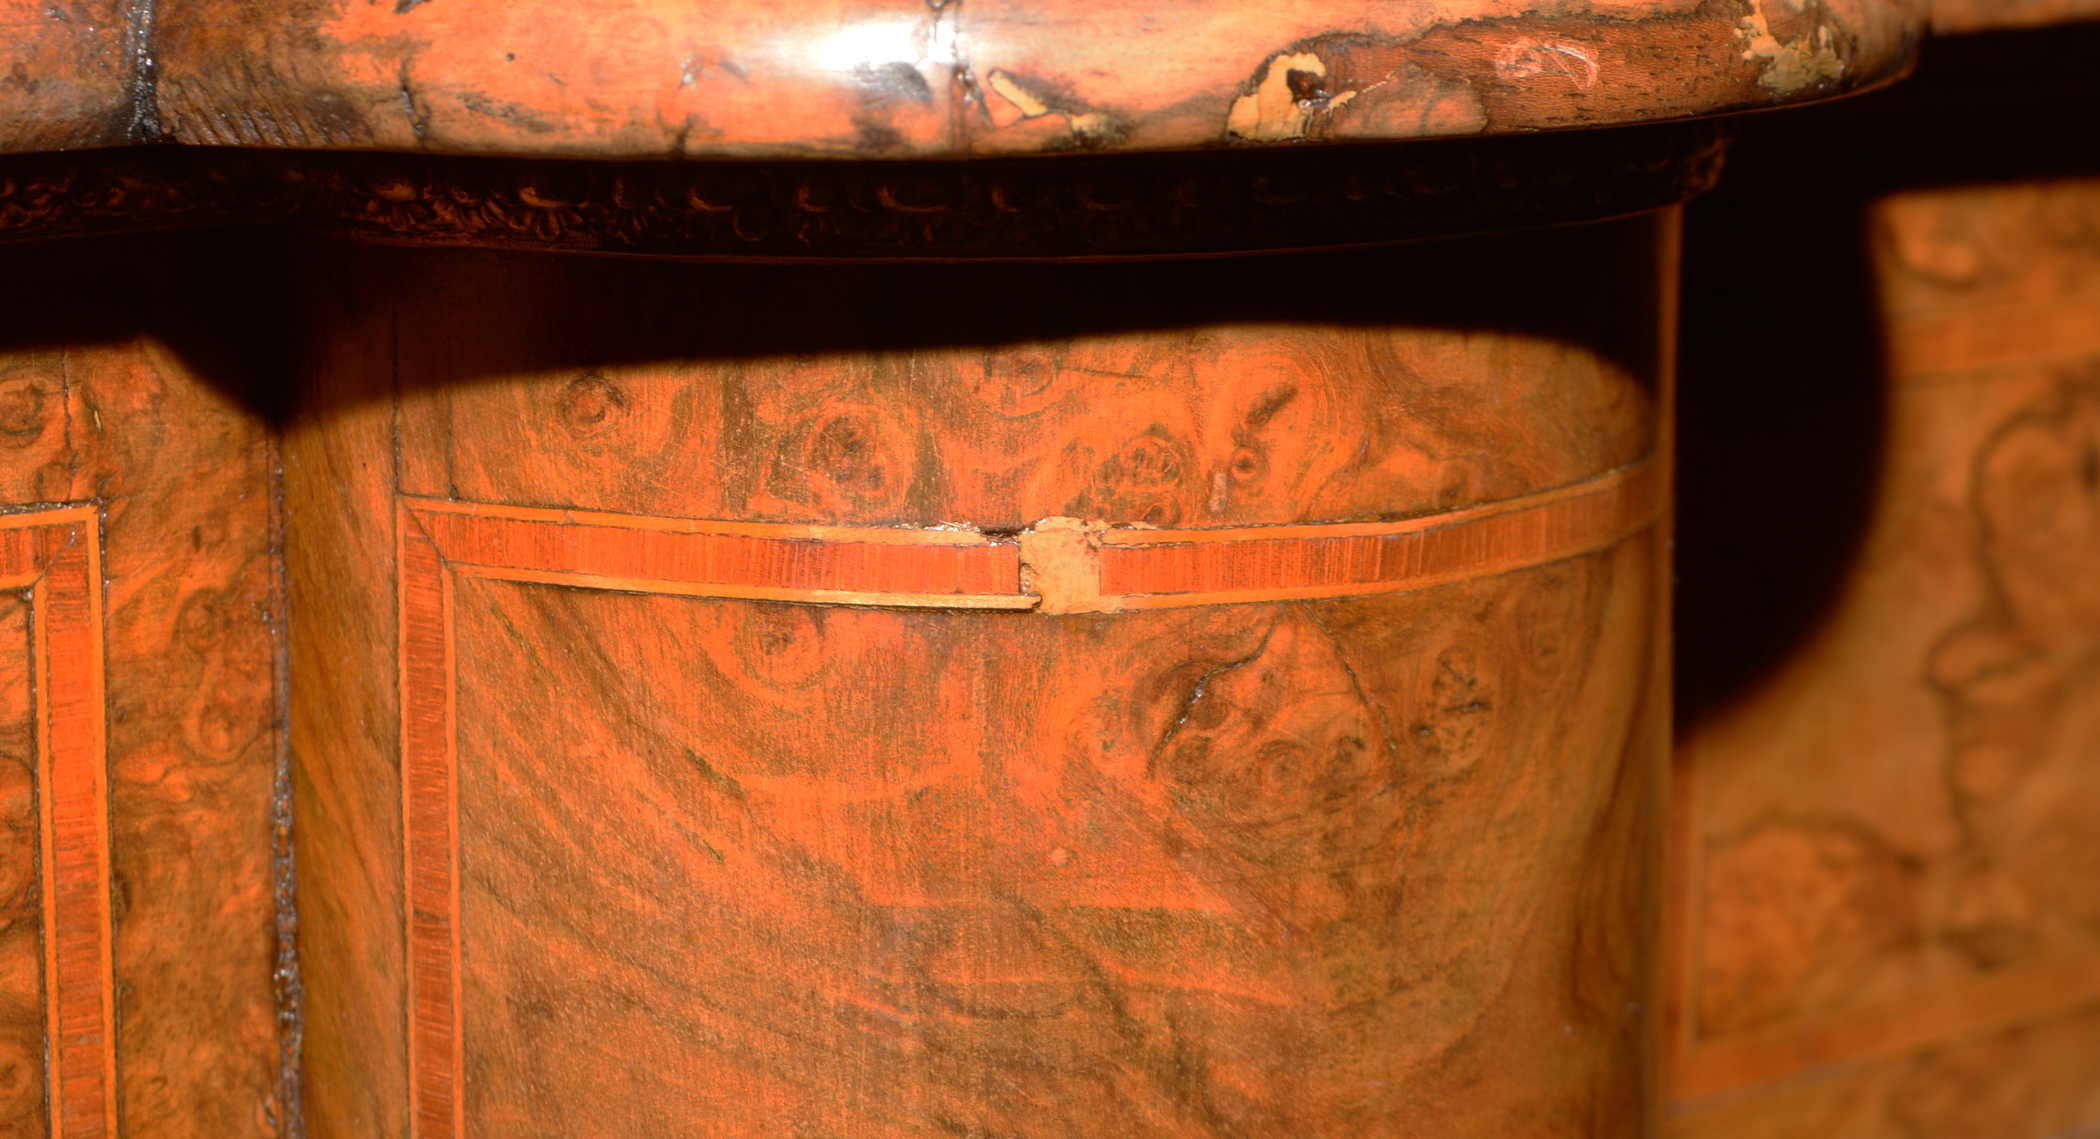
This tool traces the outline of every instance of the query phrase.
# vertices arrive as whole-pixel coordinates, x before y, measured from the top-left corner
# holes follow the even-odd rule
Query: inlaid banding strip
[[[1028,608],[1035,603],[1019,592],[1019,550],[1013,543],[995,543],[976,531],[883,529],[722,523],[410,502],[423,531],[448,565],[474,576],[705,596],[859,604],[969,608]]]
[[[31,677],[34,691],[47,1052],[45,1059],[51,1134],[57,1139],[93,1139],[116,1134],[114,1008],[100,523],[96,507],[80,506],[0,516],[0,589],[28,591],[31,614]]]
[[[1582,483],[1484,506],[1393,522],[1283,525],[1221,529],[1125,529],[1068,519],[1048,519],[1011,540],[968,529],[925,530],[714,522],[406,499],[404,503],[421,532],[445,564],[469,576],[641,592],[830,604],[1087,612],[1376,594],[1416,589],[1523,568],[1604,548],[1653,523],[1665,505],[1662,478],[1653,463],[1643,461]]]
[[[1097,557],[1101,594],[1120,609],[1148,608],[1363,595],[1419,589],[1543,564],[1605,548],[1654,523],[1664,507],[1663,482],[1653,463],[1643,462],[1570,487],[1454,512],[1391,523],[1282,526],[1203,531],[1108,530],[1101,533]]]

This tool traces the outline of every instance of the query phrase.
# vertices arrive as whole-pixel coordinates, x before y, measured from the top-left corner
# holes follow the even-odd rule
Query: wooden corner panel
[[[0,589],[16,596],[6,625],[23,654],[0,665],[0,709],[10,714],[5,739],[28,754],[7,766],[9,820],[36,837],[15,845],[4,872],[13,892],[8,907],[40,910],[32,919],[0,931],[0,970],[10,1007],[6,1060],[19,1075],[0,1100],[1,1121],[27,1132],[45,1130],[57,1139],[115,1135],[115,1106],[109,799],[106,766],[100,527],[97,508],[84,506],[0,515]]]

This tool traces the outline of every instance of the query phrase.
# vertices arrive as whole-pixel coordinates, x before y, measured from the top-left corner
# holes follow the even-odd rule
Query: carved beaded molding
[[[1666,206],[1712,186],[1730,133],[1725,123],[1696,121],[1636,128],[1413,143],[960,161],[599,161],[153,147],[0,158],[0,240],[222,224],[278,224],[380,241],[768,260],[807,260],[1166,257],[1376,244],[1592,220]]]

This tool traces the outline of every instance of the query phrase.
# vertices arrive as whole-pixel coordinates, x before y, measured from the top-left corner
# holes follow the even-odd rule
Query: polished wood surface
[[[1655,483],[1621,470],[1658,470],[1661,349],[1651,307],[1666,267],[1668,223],[1644,219],[1552,238],[1598,276],[1593,316],[1521,335],[1465,327],[1520,294],[1468,264],[1492,247],[1314,258],[1287,265],[1334,280],[1430,281],[1321,304],[1327,322],[1205,323],[1188,314],[1231,312],[1203,266],[1080,267],[1025,315],[999,307],[1000,282],[1040,281],[1045,269],[987,269],[977,299],[934,310],[901,305],[896,273],[654,267],[331,250],[312,285],[332,332],[311,354],[325,374],[287,437],[287,532],[294,624],[293,716],[303,832],[300,893],[308,968],[307,1092],[316,1134],[638,1134],[672,1108],[689,1133],[1335,1134],[1632,1133],[1642,1128],[1654,965],[1652,868],[1661,740]],[[698,555],[634,561],[688,535],[799,541],[811,559],[881,536],[923,566],[977,551],[1006,561],[987,582],[1023,599],[1016,547],[1045,518],[1099,518],[1130,539],[1290,533],[1313,545],[1360,520],[1506,505],[1444,529],[1531,535],[1541,558],[1428,580],[1412,592],[1096,613],[840,606],[690,595]],[[1580,535],[1478,528],[1598,494],[1646,485],[1650,504]],[[880,319],[882,351],[823,350],[823,326]],[[401,655],[341,671],[345,643]],[[386,962],[329,977],[330,961]]]
[[[51,4],[25,0],[0,0],[0,151],[52,151],[114,144],[134,137],[137,76],[135,5],[116,0],[81,0]]]
[[[7,302],[15,323],[0,340],[0,495],[0,553],[21,652],[8,655],[9,769],[36,773],[37,803],[16,799],[10,812],[44,837],[14,849],[42,852],[41,865],[13,864],[16,946],[44,946],[42,967],[10,963],[10,1001],[35,998],[46,1011],[34,1016],[11,1004],[8,1113],[25,1134],[162,1136],[275,1134],[289,1116],[280,1098],[271,804],[277,749],[268,439],[260,421],[198,373],[230,379],[226,356],[190,351],[223,325],[205,302],[165,296],[109,303],[107,249],[14,253]],[[208,263],[209,251],[177,244],[163,252]]]
[[[1391,522],[1276,524],[1236,528],[1170,529],[1056,517],[998,538],[958,523],[936,529],[835,527],[640,517],[580,511],[509,508],[432,499],[404,499],[401,526],[447,565],[477,577],[691,596],[892,607],[1033,610],[1057,614],[1358,596],[1407,591],[1559,561],[1611,546],[1654,525],[1662,513],[1662,474],[1654,462],[1642,461],[1588,480],[1511,500]]]
[[[1675,202],[1713,186],[1730,127],[1693,117],[1823,100],[1901,78],[1922,31],[2073,19],[2078,3],[1388,1],[1071,7],[1059,1],[500,5],[481,0],[0,4],[0,637],[0,806],[0,1127],[46,1135],[515,1136],[1823,1136],[2033,1139],[2096,1122],[2100,925],[2093,901],[2096,460],[2095,183],[1940,174],[1872,207],[1889,426],[1863,551],[1836,603],[1725,700],[1698,695],[1668,780]],[[1829,228],[1739,227],[1792,312],[1736,316],[1734,350],[1801,349],[1749,388],[1805,409],[1835,317],[1816,304]],[[1802,523],[1842,493],[1775,470],[1761,493]],[[302,236],[137,234],[215,225],[295,227]],[[557,257],[549,250],[725,259],[711,263]],[[2007,137],[2058,119],[2005,112]],[[125,243],[26,244],[113,230]],[[1758,585],[1728,603],[1760,621]]]
[[[1601,6],[1564,0],[1521,6],[1485,0],[1321,0],[1279,8],[1246,2],[1097,5],[1050,0],[801,0],[789,5],[618,0],[524,7],[481,0],[401,0],[393,5],[329,0],[289,7],[238,0],[162,0],[96,9],[9,0],[0,10],[11,75],[0,77],[0,152],[162,141],[201,145],[595,156],[947,156],[1475,135],[1651,121],[1811,100],[1879,84],[1900,75],[1919,31],[1919,16],[1891,0],[1782,4],[1635,0]]]
[[[41,895],[41,1017],[47,1060],[32,1053],[14,1058],[23,1068],[44,1067],[42,1086],[24,1078],[21,1089],[42,1091],[51,1134],[100,1136],[113,1133],[115,1123],[114,1014],[112,986],[108,795],[105,759],[100,556],[99,517],[91,506],[0,515],[0,586],[26,601],[23,687],[31,696],[35,803],[36,860],[18,897]]]
[[[0,602],[0,634],[24,650],[0,663],[0,725],[4,725],[6,762],[0,769],[0,808],[8,825],[0,869],[9,899],[0,931],[0,1034],[0,1125],[11,1133],[28,1134],[46,1130],[49,1087],[46,1048],[49,1000],[45,977],[41,805],[38,797],[35,714],[30,610],[18,593]]]

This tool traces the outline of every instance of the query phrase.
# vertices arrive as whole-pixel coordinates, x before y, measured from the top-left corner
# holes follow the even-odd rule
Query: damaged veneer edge
[[[1015,534],[990,533],[968,526],[881,528],[730,522],[527,508],[404,497],[403,522],[431,540],[449,570],[467,577],[657,594],[846,606],[1035,611],[1055,615],[1357,596],[1402,592],[1510,572],[1605,549],[1653,525],[1668,503],[1663,471],[1653,459],[1644,459],[1582,482],[1470,508],[1388,522],[1289,524],[1207,529],[1165,529],[1059,517],[1044,519]]]

